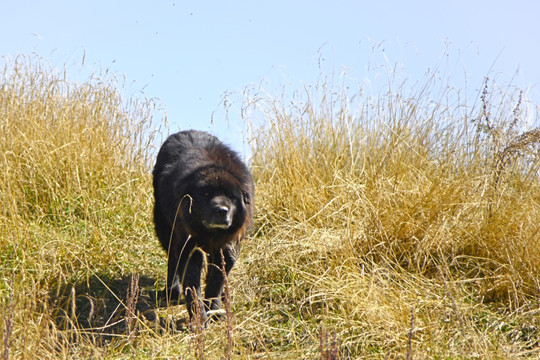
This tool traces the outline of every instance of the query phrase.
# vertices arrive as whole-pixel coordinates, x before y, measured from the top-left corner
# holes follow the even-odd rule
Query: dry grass
[[[155,126],[152,122],[152,114],[157,110],[153,101],[122,98],[119,82],[113,78],[96,74],[84,84],[68,83],[65,73],[55,71],[42,59],[21,56],[6,65],[0,76],[0,254],[1,261],[0,308],[5,358],[48,358],[58,353],[61,357],[99,352],[80,340],[83,330],[93,322],[92,315],[102,316],[106,304],[97,294],[109,291],[104,288],[110,279],[122,278],[127,282],[130,272],[139,272],[150,258],[158,265],[161,261],[151,240],[153,236],[148,210],[152,200],[149,189],[151,185],[148,174],[149,151]],[[85,326],[81,323],[80,313],[88,310]],[[10,319],[11,329],[4,325]]]
[[[227,319],[199,334],[190,332],[184,307],[159,308],[154,291],[164,286],[165,258],[153,233],[151,218],[152,194],[149,168],[152,164],[156,106],[150,99],[122,98],[121,84],[110,77],[95,75],[82,85],[68,82],[65,74],[50,68],[42,59],[22,57],[7,65],[0,77],[0,328],[3,359],[47,358],[312,359],[430,358],[537,359],[540,354],[540,168],[538,120],[518,91],[500,89],[488,79],[475,107],[466,105],[458,94],[429,82],[418,89],[397,86],[374,100],[357,94],[352,100],[341,90],[321,84],[289,98],[274,99],[251,88],[246,94],[244,114],[252,114],[254,157],[251,163],[257,186],[257,223],[228,282]],[[533,126],[525,127],[523,121],[532,115]]]
[[[538,356],[540,241],[540,127],[524,130],[525,109],[521,94],[489,92],[492,85],[488,79],[477,109],[453,101],[460,98],[448,88],[437,92],[438,98],[432,99],[430,82],[417,91],[401,88],[383,95],[371,102],[367,99],[349,101],[346,94],[322,85],[289,102],[265,98],[251,103],[268,121],[256,131],[253,167],[257,180],[260,241],[250,253],[263,254],[249,270],[264,287],[264,298],[279,318],[285,312],[293,334],[308,334],[313,344],[317,325],[336,330],[342,355],[357,358],[408,356],[412,350],[417,358],[448,357],[507,358],[521,356]]]

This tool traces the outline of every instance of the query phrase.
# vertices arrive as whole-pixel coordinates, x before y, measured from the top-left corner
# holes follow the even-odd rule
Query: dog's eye
[[[248,193],[244,191],[242,191],[242,198],[245,204],[247,205],[251,204],[251,199],[249,193]]]
[[[207,197],[210,195],[207,191],[205,194],[204,192],[204,196]]]

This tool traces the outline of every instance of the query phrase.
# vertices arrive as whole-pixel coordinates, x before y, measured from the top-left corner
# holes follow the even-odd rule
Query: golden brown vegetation
[[[458,357],[503,358],[538,355],[540,243],[540,128],[524,129],[525,106],[520,94],[490,93],[491,84],[487,78],[478,109],[442,102],[452,98],[451,89],[443,89],[435,100],[429,96],[430,83],[406,98],[406,89],[390,91],[371,102],[361,102],[356,109],[343,93],[320,86],[294,102],[259,100],[254,104],[270,121],[256,132],[256,150],[253,166],[258,185],[260,241],[252,244],[258,250],[247,253],[262,254],[258,265],[249,269],[268,292],[260,298],[280,299],[267,305],[279,319],[286,312],[291,334],[306,334],[316,344],[316,325],[335,331],[343,357],[361,358],[396,356],[414,353],[416,358]]]
[[[148,209],[151,204],[148,149],[153,127],[151,114],[157,109],[151,101],[132,99],[122,100],[118,83],[114,78],[95,75],[84,84],[69,83],[65,78],[66,74],[55,71],[42,59],[21,56],[7,64],[0,76],[0,262],[0,308],[4,358],[86,357],[101,350],[89,347],[82,338],[83,327],[79,322],[80,306],[91,307],[96,316],[103,316],[104,300],[96,297],[111,278],[117,280],[141,269],[154,251]],[[87,325],[92,321],[88,315]]]
[[[519,91],[501,90],[488,79],[475,107],[466,105],[449,89],[436,90],[433,82],[415,90],[397,86],[373,100],[359,95],[351,99],[340,89],[318,85],[288,100],[258,95],[256,88],[247,92],[244,114],[252,114],[254,124],[252,169],[257,183],[255,227],[229,280],[232,302],[227,302],[228,321],[211,325],[204,333],[189,333],[184,306],[162,308],[155,299],[155,290],[163,287],[166,260],[154,235],[151,219],[152,196],[150,170],[152,160],[156,105],[150,100],[124,99],[115,79],[93,75],[86,83],[73,84],[38,58],[18,57],[0,75],[0,347],[4,359],[35,358],[166,358],[245,359],[480,358],[485,359],[538,358],[540,351],[540,133],[538,121]],[[525,120],[532,117],[532,126],[525,127]]]

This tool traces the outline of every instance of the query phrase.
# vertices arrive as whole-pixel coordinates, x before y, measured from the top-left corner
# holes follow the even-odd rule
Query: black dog
[[[207,311],[220,309],[223,293],[222,252],[225,260],[225,268],[227,275],[233,266],[240,251],[240,242],[245,235],[252,222],[254,189],[253,181],[249,171],[238,155],[213,136],[205,132],[192,130],[179,132],[168,137],[159,151],[153,173],[153,180],[155,200],[154,219],[156,232],[162,246],[168,253],[167,283],[165,292],[168,302],[180,300],[182,287],[190,317],[192,318],[195,310],[194,306],[200,306],[203,321],[208,319]],[[208,264],[206,280],[205,300],[201,302],[201,273],[205,256]]]

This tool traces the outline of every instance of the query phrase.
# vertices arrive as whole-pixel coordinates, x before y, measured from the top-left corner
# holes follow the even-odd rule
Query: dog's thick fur
[[[155,229],[161,245],[168,253],[167,285],[164,293],[168,301],[180,301],[182,290],[191,319],[197,305],[202,311],[202,319],[206,322],[208,310],[220,310],[223,293],[222,252],[225,260],[225,268],[227,275],[235,263],[240,251],[240,244],[251,224],[253,211],[254,186],[249,170],[236,153],[226,146],[215,137],[205,132],[192,130],[177,133],[169,136],[160,149],[153,172],[153,180],[155,200],[154,215]],[[201,302],[201,273],[204,263],[208,264],[206,280],[205,299]]]

